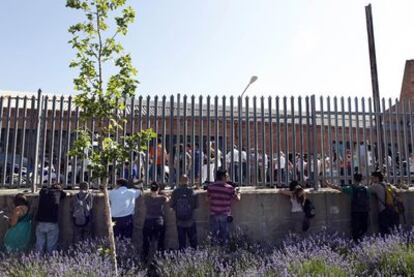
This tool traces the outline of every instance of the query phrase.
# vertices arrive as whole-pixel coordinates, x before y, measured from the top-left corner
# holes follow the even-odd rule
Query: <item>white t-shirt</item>
[[[410,167],[410,172],[414,172],[414,157],[410,157],[409,159]]]
[[[236,148],[232,150],[227,153],[226,158],[226,163],[229,164],[231,163],[232,153],[233,150],[234,163],[239,163],[239,153],[238,148],[237,150]]]
[[[141,191],[134,189],[129,189],[123,186],[115,189],[109,192],[109,198],[111,206],[111,216],[116,218],[117,217],[123,217],[133,215],[135,210],[135,202],[137,198],[141,195]]]
[[[244,162],[244,164],[247,160],[247,155],[246,151],[241,151],[242,162]]]
[[[280,167],[281,169],[285,169],[286,167],[286,160],[285,156],[282,156],[281,154],[280,159]]]
[[[291,205],[291,212],[294,213],[303,212],[303,210],[302,206],[295,197],[291,197],[290,199]]]

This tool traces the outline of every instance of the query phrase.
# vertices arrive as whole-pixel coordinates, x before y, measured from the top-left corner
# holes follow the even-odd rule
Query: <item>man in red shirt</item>
[[[227,183],[229,176],[227,170],[221,168],[217,170],[215,182],[207,187],[208,199],[210,203],[210,228],[212,235],[213,242],[222,245],[226,243],[229,239],[229,225],[232,220],[231,213],[231,204],[233,199],[239,201],[241,198],[240,192],[234,188],[234,187]]]
[[[149,152],[149,156],[151,165],[150,172],[149,177],[150,175],[151,180],[155,181],[154,177],[156,173],[156,181],[162,183],[166,182],[166,176],[164,176],[164,180],[163,181],[162,174],[162,169],[167,163],[168,165],[168,159],[169,157],[167,152],[165,148],[163,147],[161,138],[160,140],[159,138],[158,141],[157,145],[154,145],[150,147]],[[163,162],[163,155],[164,157],[164,165]]]

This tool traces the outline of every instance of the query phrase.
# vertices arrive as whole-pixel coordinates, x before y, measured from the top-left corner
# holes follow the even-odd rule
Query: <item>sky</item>
[[[138,70],[139,89],[137,94],[150,95],[192,94],[197,95],[240,95],[253,74],[259,78],[247,91],[247,96],[302,96],[307,95],[368,96],[372,95],[365,13],[364,7],[370,2],[358,0],[337,1],[327,0],[164,0],[129,0],[130,4],[136,9],[137,17],[127,36],[123,41],[126,51],[132,54],[134,64]],[[70,38],[67,28],[82,18],[80,14],[65,7],[65,0],[0,0],[0,91],[35,91],[39,88],[48,93],[67,94],[74,93],[72,81],[77,72],[67,66],[75,53],[67,42]],[[373,16],[381,97],[399,97],[405,61],[414,58],[414,38],[412,34],[414,1],[372,0]]]

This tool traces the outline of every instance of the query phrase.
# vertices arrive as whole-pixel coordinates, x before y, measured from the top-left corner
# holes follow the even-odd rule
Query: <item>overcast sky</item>
[[[131,27],[124,44],[126,50],[132,53],[134,64],[139,70],[139,94],[166,94],[177,93],[222,95],[226,94],[239,95],[252,75],[258,75],[258,81],[252,85],[247,95],[308,95],[371,96],[371,90],[368,49],[364,6],[369,2],[358,0],[337,1],[327,0],[169,0],[129,0],[137,12],[137,20]],[[64,0],[1,0],[0,5],[0,90],[25,91],[35,91],[39,88],[51,93],[73,93],[72,80],[76,73],[67,67],[74,53],[67,43],[70,37],[66,29],[81,18],[75,12],[66,8]],[[405,60],[414,58],[414,39],[412,28],[414,24],[414,1],[372,0],[381,97],[399,97]]]

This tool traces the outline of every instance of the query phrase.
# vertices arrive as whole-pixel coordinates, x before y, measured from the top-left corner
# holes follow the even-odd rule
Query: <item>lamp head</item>
[[[249,83],[250,84],[254,83],[258,78],[257,76],[252,76]]]

